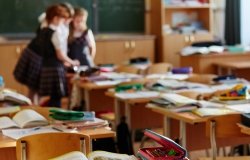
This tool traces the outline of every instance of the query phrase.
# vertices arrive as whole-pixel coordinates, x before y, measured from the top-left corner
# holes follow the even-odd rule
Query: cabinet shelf
[[[157,61],[164,62],[172,63],[176,67],[180,67],[180,61],[179,56],[176,56],[183,48],[191,44],[196,42],[207,41],[213,41],[213,17],[214,19],[212,8],[213,8],[213,4],[212,0],[201,1],[205,3],[194,3],[172,4],[167,4],[165,0],[146,0],[150,2],[150,20],[151,34],[155,34],[157,37],[157,43],[156,41],[157,49]],[[198,21],[196,29],[188,28],[180,28],[185,33],[178,33],[178,31],[175,32],[174,28],[178,28],[178,26],[183,26],[183,24],[191,24]],[[168,33],[169,29],[173,29],[173,33]],[[192,31],[192,30],[196,30],[195,33],[187,33]],[[205,30],[197,30],[201,27]]]

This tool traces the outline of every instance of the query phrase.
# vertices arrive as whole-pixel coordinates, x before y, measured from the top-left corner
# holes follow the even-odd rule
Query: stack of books
[[[80,129],[105,127],[108,126],[108,122],[106,121],[95,117],[95,112],[89,112],[75,111],[59,109],[51,109],[50,112],[50,117],[54,119],[55,120],[53,123],[53,128],[58,130],[61,131],[67,132],[68,131],[76,131]]]

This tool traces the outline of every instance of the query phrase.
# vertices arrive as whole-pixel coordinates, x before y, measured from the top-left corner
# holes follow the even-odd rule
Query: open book
[[[73,151],[66,154],[62,155],[61,156],[50,159],[48,160],[88,160],[87,158],[82,152],[78,151]]]
[[[124,154],[114,153],[103,151],[96,151],[92,152],[86,157],[82,152],[78,151],[72,151],[74,152],[70,152],[61,156],[50,159],[48,160],[136,160],[138,159],[134,157],[136,156],[131,156]]]
[[[226,108],[199,108],[192,110],[192,112],[202,117],[209,116],[216,116],[228,114],[236,113],[236,111]]]
[[[197,105],[197,102],[199,101],[183,96],[178,94],[172,93],[164,93],[166,94],[161,94],[161,96],[159,96],[172,104],[177,107],[179,107],[189,105]]]
[[[192,99],[184,96],[173,93],[166,93],[159,96],[161,97],[157,99],[153,99],[149,102],[152,104],[154,104],[160,107],[162,107],[170,110],[174,112],[178,112],[189,111],[200,107],[200,105],[197,100]]]
[[[30,105],[31,104],[31,100],[27,97],[23,95],[13,91],[7,89],[3,89],[5,90],[0,91],[0,102],[1,100],[4,101],[8,101],[18,104],[22,105],[26,104]]]
[[[7,115],[12,113],[16,113],[16,112],[20,111],[20,107],[18,106],[10,106],[6,107],[0,107],[0,115]]]
[[[91,152],[88,156],[88,160],[137,160],[137,158],[135,156],[131,155],[124,154],[114,153],[103,151],[93,151],[95,152]]]
[[[0,129],[12,128],[15,127],[22,128],[38,126],[48,125],[48,121],[41,115],[35,111],[30,109],[26,109],[19,112],[11,119],[10,118],[6,116],[0,117]]]

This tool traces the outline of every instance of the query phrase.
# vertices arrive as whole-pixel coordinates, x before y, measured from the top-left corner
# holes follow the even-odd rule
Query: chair
[[[154,63],[156,64],[151,64],[153,65],[149,66],[146,72],[146,74],[163,74],[168,72],[172,70],[173,66],[172,64],[168,63]]]
[[[185,81],[200,83],[207,84],[211,84],[211,83],[213,79],[213,78],[217,77],[217,75],[211,74],[193,74]]]
[[[135,74],[139,74],[139,68],[134,67],[136,66],[123,65],[123,66],[116,67],[118,68],[114,71],[118,72],[121,72]]]
[[[239,128],[237,125],[241,120],[240,114],[229,114],[227,115],[217,116],[209,118],[206,124],[206,136],[207,134],[210,138],[210,142],[212,151],[212,156],[209,158],[201,158],[198,160],[227,160],[230,158],[228,157],[217,157],[217,140],[220,138],[222,138],[226,140],[226,141],[230,138],[236,138],[234,139],[241,137],[241,138],[246,137],[248,136],[242,133],[241,133]],[[245,157],[234,157],[231,159],[238,160],[244,160],[247,158]],[[250,157],[246,157],[249,159],[250,159]]]
[[[16,149],[17,160],[45,160],[62,155],[63,154],[73,151],[80,151],[84,153],[84,154],[88,154],[90,151],[90,139],[88,136],[76,133],[63,133],[59,132],[61,133],[45,133],[26,136],[17,140]]]

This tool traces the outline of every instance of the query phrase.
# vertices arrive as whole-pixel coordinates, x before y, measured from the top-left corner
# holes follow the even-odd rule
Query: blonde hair
[[[69,18],[72,18],[74,15],[74,8],[73,7],[70,3],[66,2],[62,2],[64,3],[59,3],[59,5],[65,8],[69,14]]]
[[[73,18],[80,16],[85,16],[87,19],[88,15],[88,11],[86,9],[82,8],[75,8],[74,10],[74,14]],[[73,21],[70,23],[69,30],[70,28],[68,40],[69,43],[73,41],[74,37],[73,36],[75,28],[74,29]],[[87,28],[87,24],[84,25],[86,26],[82,26],[82,30],[87,30],[88,26]]]

